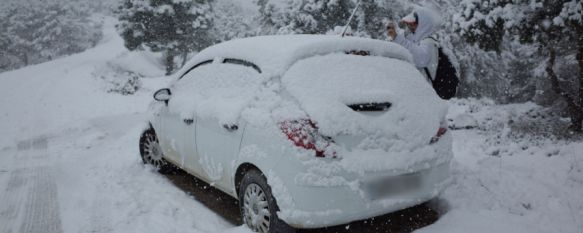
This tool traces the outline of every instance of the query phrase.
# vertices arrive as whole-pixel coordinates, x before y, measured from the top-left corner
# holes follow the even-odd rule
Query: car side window
[[[195,65],[189,69],[183,74],[177,79],[179,80],[181,79],[193,70],[199,67],[205,65],[210,64],[214,61],[212,60],[206,60],[204,61],[203,61]]]
[[[227,58],[223,60],[223,63],[232,64],[242,65],[245,66],[250,67],[254,69],[259,73],[262,73],[261,69],[256,65],[248,61],[239,59]]]
[[[226,62],[220,63],[214,62],[199,66],[187,73],[174,85],[173,92],[173,97],[170,103],[171,108],[181,112],[179,114],[186,114],[197,113],[198,116],[216,117],[223,122],[232,122],[237,119],[241,111],[251,102],[262,82],[259,71],[259,67],[230,61]]]

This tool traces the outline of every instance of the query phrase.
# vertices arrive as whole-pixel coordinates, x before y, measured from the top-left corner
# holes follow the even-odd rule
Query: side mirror
[[[170,89],[168,88],[164,88],[159,90],[154,93],[153,98],[158,101],[163,101],[167,104],[172,95]]]

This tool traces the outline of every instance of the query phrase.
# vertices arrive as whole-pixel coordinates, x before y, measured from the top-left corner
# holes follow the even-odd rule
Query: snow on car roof
[[[286,71],[288,67],[298,60],[316,55],[322,55],[337,52],[362,51],[368,51],[370,55],[394,58],[410,62],[412,62],[412,57],[408,51],[403,47],[391,42],[384,41],[365,38],[351,37],[342,37],[335,35],[276,35],[274,36],[260,36],[233,40],[214,45],[205,49],[198,54],[185,66],[185,70],[192,66],[204,61],[212,60],[216,58],[233,58],[248,61],[256,65],[264,72],[270,74],[281,74]],[[181,71],[180,74],[186,71]]]

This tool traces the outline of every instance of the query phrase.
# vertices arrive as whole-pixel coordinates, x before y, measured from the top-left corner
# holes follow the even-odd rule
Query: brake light
[[[315,157],[336,157],[336,153],[332,151],[327,150],[331,143],[331,138],[329,138],[319,134],[317,126],[309,119],[302,119],[298,120],[285,121],[280,123],[280,127],[283,133],[293,142],[295,146],[303,148],[307,150],[311,150],[315,151]]]
[[[431,144],[436,143],[441,137],[442,136],[447,132],[447,127],[440,127],[437,132],[435,136],[431,138],[430,143]]]

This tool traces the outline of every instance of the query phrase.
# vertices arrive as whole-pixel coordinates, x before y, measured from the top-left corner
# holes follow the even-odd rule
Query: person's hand
[[[395,22],[389,22],[387,25],[387,33],[388,37],[392,40],[397,36],[396,27],[396,26]]]

